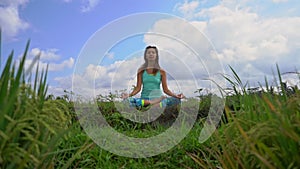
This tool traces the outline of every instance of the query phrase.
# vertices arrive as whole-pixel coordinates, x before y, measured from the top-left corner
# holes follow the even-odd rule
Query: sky
[[[229,66],[233,67],[244,83],[252,87],[258,87],[266,77],[271,85],[276,85],[275,73],[277,63],[282,73],[293,72],[300,69],[300,9],[300,4],[298,0],[196,0],[147,0],[44,0],[0,0],[0,26],[2,31],[1,70],[9,54],[13,51],[15,59],[20,58],[25,48],[27,41],[30,40],[30,46],[26,63],[28,69],[35,56],[40,55],[39,65],[44,69],[48,63],[48,93],[58,96],[64,94],[64,90],[72,91],[79,95],[94,96],[125,89],[129,91],[136,82],[136,70],[143,62],[143,53],[146,45],[154,45],[158,47],[161,67],[167,72],[169,88],[176,93],[182,92],[187,96],[195,96],[194,90],[201,88],[216,92],[217,84],[225,88],[228,84],[221,75],[231,74]],[[283,79],[290,85],[299,85],[299,78],[294,74],[284,74]]]

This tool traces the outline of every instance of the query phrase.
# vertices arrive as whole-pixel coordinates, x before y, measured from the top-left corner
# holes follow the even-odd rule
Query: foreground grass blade
[[[38,66],[34,81],[35,88],[33,90],[31,83],[31,76],[27,82],[26,80],[27,76],[25,68],[25,63],[27,54],[29,47],[29,40],[28,42],[23,55],[17,65],[13,63],[13,51],[9,56],[0,77],[0,146],[0,168],[52,168],[54,159],[52,157],[50,151],[55,151],[65,130],[69,123],[71,117],[69,112],[69,108],[66,103],[59,100],[46,100],[47,88],[47,69],[40,72]],[[31,66],[27,71],[30,70]]]

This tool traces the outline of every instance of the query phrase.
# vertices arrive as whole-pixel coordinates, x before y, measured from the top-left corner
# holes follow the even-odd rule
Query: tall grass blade
[[[17,73],[14,79],[14,83],[12,84],[10,84],[10,96],[11,97],[7,98],[7,102],[6,106],[3,107],[4,112],[14,112],[12,111],[13,107],[13,103],[14,104],[17,97],[17,93],[19,92],[20,82],[21,84],[21,79],[24,69],[25,62],[27,54],[29,47],[30,41],[28,41],[22,58],[19,65]]]
[[[70,158],[62,168],[62,169],[66,169],[70,168],[71,164],[75,161],[78,156],[79,156],[85,151],[91,148],[91,147],[95,145],[95,143],[89,143],[89,140],[86,140],[86,141],[82,147]]]
[[[32,70],[37,63],[37,68],[39,65],[39,63],[38,62],[40,58],[41,53],[38,53],[33,59],[31,63],[27,69],[25,73],[27,75],[29,75],[32,71]]]
[[[2,63],[2,30],[0,26],[0,69],[1,71]]]
[[[287,92],[286,94],[287,90],[286,92],[286,87],[282,80],[281,74],[279,68],[278,64],[276,64],[277,72],[279,79],[280,84],[281,92],[285,101],[287,100]]]
[[[237,81],[241,88],[242,87],[244,86],[241,80],[238,75],[235,71],[231,66],[229,66],[234,75],[235,80]]]
[[[33,91],[37,91],[38,81],[39,77],[38,79],[39,71],[39,61],[37,64],[35,75],[33,87]]]
[[[265,79],[265,84],[267,92],[269,92],[270,94],[271,90],[269,87],[268,81],[266,75],[264,79]]]
[[[3,71],[1,75],[0,82],[0,108],[1,106],[0,113],[0,130],[3,130],[5,126],[4,119],[4,117],[7,113],[7,109],[4,108],[7,108],[9,106],[13,106],[13,103],[11,103],[7,102],[7,98],[9,91],[10,82],[11,74],[10,70],[11,68],[13,56],[13,51],[8,58],[8,59],[5,66]]]
[[[9,56],[0,77],[0,162],[0,168],[52,168],[54,159],[49,155],[49,151],[56,149],[61,137],[63,134],[70,121],[69,107],[67,106],[67,102],[60,102],[63,100],[46,100],[47,87],[47,75],[48,67],[40,73],[38,66],[34,80],[34,91],[32,88],[30,75],[29,81],[26,82],[27,73],[31,71],[38,59],[35,59],[27,70],[25,70],[25,63],[27,54],[29,47],[29,42],[28,40],[23,56],[18,63],[13,65],[13,51]]]

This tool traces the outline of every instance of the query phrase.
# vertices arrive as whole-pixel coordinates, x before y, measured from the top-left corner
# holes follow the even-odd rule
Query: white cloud
[[[237,10],[241,8],[246,8],[250,9],[249,8],[247,5],[248,2],[251,2],[251,0],[221,0],[220,3],[220,5],[230,9],[233,10]]]
[[[209,53],[210,50],[200,49],[202,55],[210,55],[213,58],[217,58],[227,67],[224,67],[228,74],[232,74],[226,65],[231,65],[242,77],[245,81],[249,81],[253,85],[264,80],[264,76],[268,76],[271,80],[273,77],[272,70],[277,62],[280,66],[282,72],[293,70],[297,67],[299,70],[300,60],[297,54],[300,50],[300,34],[297,29],[300,27],[300,17],[293,17],[265,18],[252,11],[250,7],[246,6],[247,1],[226,0],[215,6],[209,8],[205,8],[188,15],[193,15],[194,19],[189,22],[205,34],[214,45],[216,52]],[[146,36],[144,41],[148,44],[157,44],[161,49],[171,50],[186,62],[189,68],[192,68],[194,74],[202,73],[205,78],[204,67],[210,67],[214,66],[213,62],[207,62],[206,65],[201,65],[200,62],[192,58],[188,50],[186,50],[174,39],[156,36]],[[198,48],[205,46],[209,48],[204,38],[196,37],[195,32],[188,30],[184,25],[179,23],[175,20],[161,20],[154,25],[151,31],[159,31],[175,37],[184,41],[193,47],[198,45]],[[179,64],[175,64],[169,58],[169,64],[175,65],[167,68],[172,72],[176,72]],[[179,11],[182,11],[184,16],[186,16],[185,9],[189,7],[186,3],[181,6],[177,6]],[[207,18],[208,20],[204,22],[202,18]],[[204,68],[194,68],[201,66]],[[203,60],[208,59],[204,56]]]
[[[26,5],[24,4],[28,3],[29,0],[1,0],[0,3],[1,6],[16,6],[16,7],[20,5]]]
[[[200,2],[198,1],[193,1],[189,2],[186,0],[185,1],[184,3],[178,3],[175,7],[175,8],[177,7],[180,12],[184,15],[184,17],[188,19],[193,18],[196,10],[199,6]]]
[[[47,60],[49,61],[56,60],[60,59],[60,56],[57,54],[58,50],[59,49],[52,49],[42,50],[38,48],[34,48],[30,51],[29,55],[33,56],[37,56],[40,55],[40,59],[43,60]]]
[[[100,0],[81,0],[82,2],[81,8],[81,12],[88,12],[93,10],[100,2]],[[63,2],[68,3],[70,3],[74,1],[72,0],[63,0]]]
[[[288,0],[272,0],[272,2],[277,3],[288,2]]]
[[[69,92],[70,91],[72,90],[69,88],[63,88],[55,86],[53,86],[49,85],[48,87],[47,94],[49,95],[51,94],[56,97],[58,96],[62,96],[66,94],[64,91],[65,91],[65,90]]]
[[[130,90],[131,86],[135,85],[135,79],[136,73],[138,66],[142,64],[142,57],[138,58],[134,58],[126,61],[117,61],[112,64],[107,66],[95,65],[90,64],[86,68],[83,74],[75,74],[73,77],[74,86],[75,90],[74,92],[84,96],[92,96],[95,94],[91,91],[97,90],[99,95],[103,91],[117,90],[121,90],[125,89]]]
[[[65,69],[66,68],[72,68],[75,62],[73,57],[71,57],[68,59],[61,61],[60,60],[61,57],[58,53],[57,55],[58,50],[56,49],[52,49],[42,50],[38,48],[34,48],[29,51],[29,55],[27,59],[26,58],[25,67],[26,69],[30,68],[30,67],[35,59],[35,57],[40,56],[39,62],[38,62],[40,69],[45,69],[47,66],[48,64],[48,71],[61,71]],[[31,69],[34,71],[35,71],[37,64],[35,64],[35,66]]]
[[[299,50],[299,42],[300,35],[297,30],[300,25],[300,17],[272,18],[264,19],[256,14],[247,10],[231,10],[223,6],[218,6],[203,10],[198,14],[209,16],[209,20],[205,32],[214,44],[218,52],[225,56],[224,63],[231,64],[226,59],[228,54],[229,61],[234,61],[239,63],[242,69],[242,63],[252,62],[253,66],[258,67],[261,71],[268,72],[265,65],[272,65],[277,62],[285,65],[288,59],[294,65],[299,62],[299,58],[293,54]]]
[[[81,8],[81,12],[88,12],[93,10],[100,2],[100,0],[81,0],[82,4],[80,8]],[[73,0],[61,0],[65,3],[69,3],[73,2]]]
[[[49,66],[49,71],[61,71],[65,69],[66,68],[72,68],[74,64],[74,58],[70,57],[69,59],[65,60],[60,63],[51,63],[50,61]]]
[[[83,2],[84,4],[81,9],[82,12],[88,12],[92,10],[94,8],[99,4],[100,0],[84,0]]]
[[[70,58],[59,63],[49,62],[45,62],[40,60],[38,63],[39,67],[39,69],[43,69],[45,70],[48,64],[48,71],[62,71],[67,68],[72,68],[74,64],[74,58],[70,57],[72,58]],[[33,66],[35,67],[29,67],[31,66],[33,61],[35,60],[33,59],[27,59],[25,63],[25,67],[26,69],[31,68],[32,71],[35,71],[37,64],[37,63]]]
[[[73,89],[73,92],[85,98],[95,97],[100,94],[107,94],[111,91],[112,92],[118,91],[126,89],[128,91],[132,90],[132,85],[136,85],[136,72],[138,68],[143,62],[142,56],[139,58],[134,58],[129,60],[123,61],[118,61],[108,66],[91,65],[91,64],[87,66],[83,74],[73,74],[72,76],[55,78],[55,80],[59,83],[58,88],[65,89]],[[186,79],[182,80],[172,77],[178,73],[167,72],[169,77],[168,83],[169,89],[176,93],[183,92],[187,96],[193,96],[195,89],[195,81],[192,79]],[[136,97],[140,97],[139,93]]]
[[[157,45],[161,52],[161,66],[168,72],[170,77],[169,82],[174,83],[176,82],[180,89],[185,95],[189,96],[193,95],[193,92],[198,88],[204,87],[209,87],[210,83],[207,79],[216,80],[220,85],[224,83],[215,76],[223,71],[219,61],[219,57],[214,57],[216,53],[209,41],[202,32],[208,26],[203,22],[189,22],[177,18],[165,19],[156,22],[149,32],[156,32],[156,34],[146,34],[144,40],[146,44],[153,44]],[[199,30],[194,27],[199,25]],[[190,84],[185,82],[190,81]],[[175,86],[170,87],[176,88]]]
[[[175,92],[181,91],[188,96],[192,96],[197,87],[201,88],[213,85],[207,78],[215,79],[217,84],[222,84],[222,77],[218,75],[224,67],[227,74],[232,74],[226,65],[231,65],[245,83],[248,81],[250,85],[257,86],[259,82],[264,83],[264,78],[266,75],[269,80],[273,79],[272,70],[277,62],[282,72],[299,69],[300,61],[298,55],[300,51],[300,36],[298,29],[300,26],[300,17],[295,17],[265,18],[252,11],[249,7],[245,6],[247,1],[224,0],[218,5],[208,8],[198,10],[196,3],[188,5],[187,0],[182,6],[177,6],[183,13],[188,9],[194,10],[194,13],[190,13],[186,16],[194,16],[193,20],[185,23],[177,18],[158,20],[148,32],[158,32],[161,34],[146,34],[144,38],[144,43],[158,46],[160,54],[160,62],[162,67],[167,71],[169,88]],[[135,59],[120,62],[116,62],[108,66],[90,65],[86,68],[84,73],[80,75],[74,75],[73,79],[77,87],[75,93],[92,96],[106,91],[122,89],[130,89],[136,82],[136,71],[138,66],[143,63],[142,57]],[[56,79],[62,86],[71,87],[70,81],[71,77]],[[288,79],[289,83],[296,83],[295,79]],[[208,18],[208,20],[204,20],[200,18]],[[193,49],[198,53],[193,53]],[[189,25],[193,25],[194,29]],[[217,61],[221,61],[220,65]],[[213,46],[209,43],[212,42]]]
[[[0,23],[3,34],[5,40],[13,40],[20,31],[25,30],[29,27],[29,23],[28,23],[20,18],[19,13],[19,7],[26,4],[29,1],[27,0],[2,0],[4,1],[0,1]]]
[[[104,56],[110,59],[114,59],[115,55],[114,52],[109,52],[111,53],[108,53]]]

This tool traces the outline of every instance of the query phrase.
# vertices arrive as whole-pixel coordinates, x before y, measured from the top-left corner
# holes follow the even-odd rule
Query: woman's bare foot
[[[160,97],[161,101],[166,98],[168,97],[166,96],[164,96],[164,95]]]
[[[163,99],[168,98],[165,96],[161,96],[160,98],[156,99],[150,101],[150,104],[156,104],[160,103]]]

